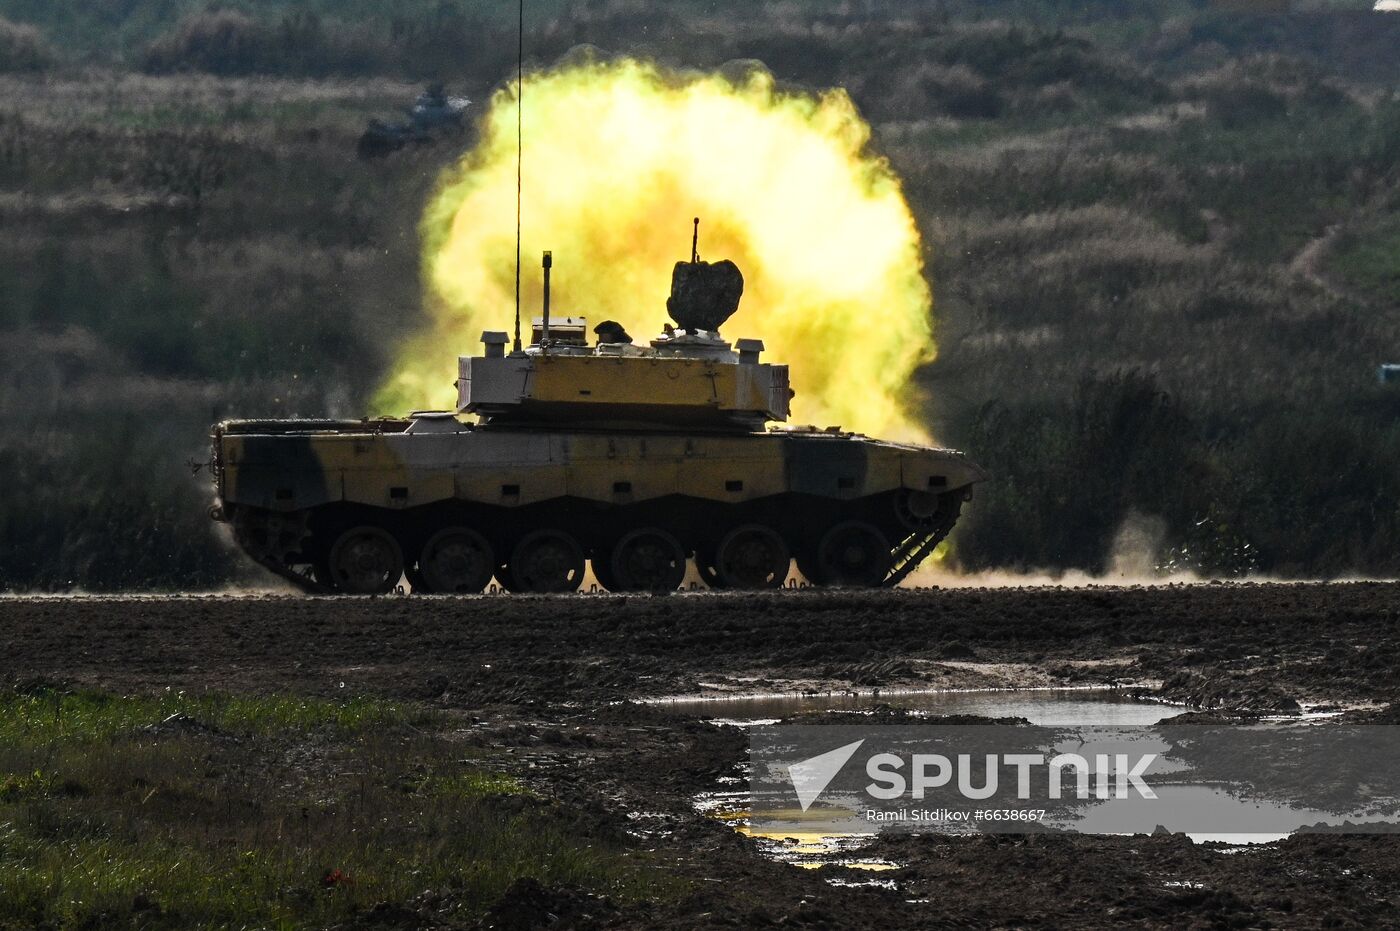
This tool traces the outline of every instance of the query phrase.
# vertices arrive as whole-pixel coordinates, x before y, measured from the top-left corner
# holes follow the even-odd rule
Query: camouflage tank
[[[546,253],[544,306],[527,349],[503,332],[483,333],[483,355],[461,358],[457,410],[361,421],[229,421],[213,430],[214,519],[229,523],[239,544],[257,562],[308,591],[369,594],[393,591],[405,577],[415,592],[480,593],[495,580],[511,592],[557,593],[577,590],[589,563],[600,586],[613,591],[667,592],[683,586],[689,561],[710,588],[750,590],[781,587],[794,564],[812,584],[859,587],[897,586],[945,538],[984,472],[957,451],[879,441],[833,428],[769,426],[787,421],[791,396],[787,366],[759,361],[764,344],[749,338],[727,343],[718,330],[738,306],[744,281],[733,263],[678,262],[667,310],[676,322],[646,346],[637,346],[616,322],[600,323],[592,346],[582,317],[549,318],[549,258]]]
[[[370,120],[357,145],[358,156],[363,159],[383,158],[409,146],[430,144],[442,137],[465,129],[467,111],[471,104],[468,98],[448,95],[443,84],[432,84],[422,93],[408,111],[406,122],[388,122],[377,119]]]

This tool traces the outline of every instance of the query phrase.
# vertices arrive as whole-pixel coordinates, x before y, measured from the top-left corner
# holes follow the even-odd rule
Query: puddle
[[[875,830],[844,833],[829,833],[829,813],[814,809],[810,814],[794,810],[779,813],[785,822],[798,823],[810,818],[815,829],[811,831],[786,829],[773,833],[757,830],[750,825],[748,791],[721,791],[701,794],[695,801],[695,809],[730,826],[738,833],[755,839],[764,856],[802,868],[815,869],[831,866],[874,872],[899,869],[903,864],[876,857],[864,857],[859,854],[877,835]],[[1196,786],[1166,786],[1157,788],[1162,797],[1195,795],[1198,805],[1203,794],[1236,819],[1241,811],[1251,810],[1266,818],[1285,811],[1298,815],[1304,823],[1336,823],[1337,817],[1321,811],[1303,811],[1273,802],[1245,802],[1220,789]],[[1223,845],[1216,851],[1222,854],[1244,853],[1261,845],[1286,839],[1292,833],[1260,831],[1249,833],[1186,833],[1196,843],[1212,842]],[[968,827],[946,827],[933,830],[946,835],[978,836],[978,830]],[[1116,833],[1150,834],[1155,826],[1144,823]],[[834,884],[854,885],[858,883],[842,881]]]
[[[870,880],[845,880],[830,876],[826,881],[828,885],[839,888],[858,888],[862,887],[873,888],[881,888],[895,891],[898,887],[895,881],[874,879]]]
[[[685,696],[657,702],[714,723],[745,727],[776,723],[803,712],[840,712],[856,715],[881,707],[900,708],[919,716],[972,715],[989,718],[1019,717],[1039,726],[1149,726],[1164,723],[1190,709],[1133,698],[1125,689],[1101,688],[964,691],[936,690]],[[829,815],[818,810],[781,812],[779,834],[755,830],[748,818],[749,795],[742,776],[725,775],[717,790],[698,797],[696,809],[755,839],[766,856],[803,868],[844,867],[875,872],[897,870],[902,864],[861,854],[875,836],[875,829],[833,834]],[[1297,815],[1299,824],[1336,823],[1336,816],[1259,799],[1246,802],[1218,786],[1167,785],[1157,791],[1221,811],[1220,826],[1232,825],[1231,833],[1187,834],[1193,841],[1221,843],[1220,853],[1236,854],[1287,837],[1291,832],[1276,834],[1279,814]],[[1338,714],[1334,706],[1311,706],[1278,722],[1299,725],[1318,724]],[[1096,825],[1098,833],[1151,833],[1155,825],[1115,821]],[[941,828],[944,833],[977,833],[975,828]],[[1096,820],[1096,811],[1088,812],[1086,826]],[[811,831],[801,829],[804,822],[811,824]]]
[[[1107,725],[1148,725],[1160,723],[1186,710],[1157,702],[1133,700],[1124,690],[1110,687],[1092,687],[1075,689],[1055,688],[1011,690],[874,690],[818,693],[760,693],[744,695],[684,696],[647,702],[705,719],[711,723],[742,727],[768,725],[799,713],[825,711],[859,713],[887,706],[924,716],[973,715],[991,718],[1018,717],[1040,726]]]
[[[680,696],[651,702],[719,724],[744,727],[771,724],[801,712],[827,711],[859,714],[880,707],[898,708],[922,716],[973,715],[991,718],[1019,717],[1039,726],[1106,725],[1148,725],[1160,723],[1186,710],[1164,704],[1132,699],[1123,689],[1088,687],[1011,690],[873,690],[820,693],[758,693],[743,695]],[[902,865],[882,858],[860,856],[859,852],[875,835],[874,830],[839,834],[786,829],[777,834],[754,830],[748,819],[749,792],[731,788],[741,777],[722,776],[724,789],[703,794],[694,801],[697,810],[731,826],[737,832],[755,839],[766,856],[803,868],[843,867],[875,873],[897,869]],[[811,820],[828,824],[826,816],[813,810]],[[800,823],[805,813],[793,811],[791,820]],[[873,881],[890,888],[893,881]],[[855,881],[835,880],[847,886]]]
[[[872,857],[860,857],[855,853],[873,837],[873,833],[830,834],[819,831],[808,832],[787,830],[780,833],[768,833],[753,830],[749,820],[749,792],[727,790],[701,794],[693,803],[696,810],[728,825],[742,835],[755,838],[764,854],[781,861],[804,868],[815,869],[827,866],[837,866],[876,872],[895,869],[900,865],[890,861]]]

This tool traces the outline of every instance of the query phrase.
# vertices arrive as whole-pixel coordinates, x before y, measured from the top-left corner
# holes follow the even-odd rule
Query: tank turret
[[[732,345],[721,336],[718,329],[737,310],[743,287],[743,277],[733,262],[703,263],[693,251],[691,262],[677,263],[667,308],[678,327],[669,327],[644,347],[635,346],[619,325],[611,321],[598,326],[598,343],[589,346],[587,321],[581,317],[548,318],[550,255],[545,256],[545,315],[533,321],[531,346],[507,354],[508,334],[496,330],[482,333],[483,355],[459,358],[458,413],[479,415],[485,425],[569,423],[577,427],[750,432],[788,419],[791,393],[787,366],[761,362],[762,341],[742,338]]]

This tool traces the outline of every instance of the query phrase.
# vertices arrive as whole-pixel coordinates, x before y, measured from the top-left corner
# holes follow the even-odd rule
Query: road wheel
[[[396,587],[404,573],[404,562],[400,546],[392,535],[382,528],[368,525],[351,528],[343,532],[332,546],[326,563],[332,587],[342,593],[359,595],[388,593]]]
[[[791,563],[789,551],[781,537],[773,530],[759,524],[740,526],[732,531],[721,541],[716,554],[716,571],[725,588],[747,590],[770,589],[780,588],[785,582]]]
[[[576,591],[582,581],[585,564],[584,555],[578,543],[570,535],[554,530],[540,530],[527,535],[515,548],[509,566],[515,585],[512,590],[535,593],[559,593]]]
[[[855,587],[876,587],[883,583],[890,570],[890,546],[883,534],[871,524],[851,520],[831,528],[823,537],[818,550],[818,569],[824,584],[841,585]]]
[[[492,547],[482,535],[466,527],[450,527],[436,533],[424,546],[419,562],[419,571],[429,592],[443,594],[476,594],[482,592],[491,581],[495,559]]]
[[[686,566],[686,553],[674,536],[660,528],[641,528],[627,533],[613,549],[611,564],[612,573],[621,590],[650,592],[659,594],[676,591],[684,581]]]

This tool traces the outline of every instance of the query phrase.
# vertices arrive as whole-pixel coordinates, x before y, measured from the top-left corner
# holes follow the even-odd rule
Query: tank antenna
[[[543,303],[541,343],[542,347],[548,348],[550,329],[550,284],[552,263],[552,252],[546,250],[543,254]]]
[[[521,306],[521,253],[523,170],[523,50],[524,0],[519,0],[518,8],[517,65],[517,215],[515,269],[515,295],[514,352],[518,353],[522,351],[520,314]]]
[[[699,262],[698,247],[698,231],[700,223],[700,217],[694,217],[694,229],[692,243],[692,257],[691,262],[694,264]]]

